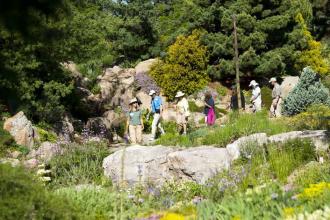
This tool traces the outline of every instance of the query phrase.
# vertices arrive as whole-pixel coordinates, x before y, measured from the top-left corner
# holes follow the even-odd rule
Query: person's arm
[[[143,131],[144,129],[144,124],[142,116],[140,117],[140,121],[142,129]]]
[[[207,103],[209,102],[205,101],[204,100],[204,105],[209,108],[212,108],[212,106]]]

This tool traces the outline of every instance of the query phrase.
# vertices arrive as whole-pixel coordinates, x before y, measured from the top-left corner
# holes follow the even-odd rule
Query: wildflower
[[[134,199],[136,197],[134,195],[130,194],[128,195],[128,199]]]
[[[240,216],[237,215],[231,218],[233,219],[230,220],[240,220],[241,219]]]
[[[178,214],[174,213],[167,213],[159,220],[183,220],[185,219],[183,215]]]
[[[193,200],[192,199],[193,204],[198,205],[202,200],[202,198],[198,196],[195,196]]]
[[[143,203],[144,201],[144,199],[143,198],[139,198],[138,201],[139,203]]]
[[[271,196],[272,199],[274,200],[278,198],[278,194],[276,193],[272,193]]]
[[[286,207],[285,209],[284,207],[283,213],[284,211],[284,216],[287,217],[294,215],[295,210],[293,209],[295,208],[290,207]]]

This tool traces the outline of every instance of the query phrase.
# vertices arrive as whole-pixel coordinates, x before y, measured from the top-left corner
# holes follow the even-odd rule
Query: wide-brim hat
[[[249,85],[249,87],[258,85],[258,83],[254,80],[252,80]]]
[[[178,91],[175,97],[176,98],[177,98],[181,97],[185,95],[186,94],[181,91]]]
[[[154,90],[150,90],[149,95],[150,96],[154,95],[155,93],[156,95],[156,91]]]
[[[134,99],[131,99],[129,103],[130,105],[134,103],[137,103],[138,101],[136,98],[132,98]]]
[[[277,82],[277,79],[274,77],[272,77],[269,81],[269,83],[273,82]]]

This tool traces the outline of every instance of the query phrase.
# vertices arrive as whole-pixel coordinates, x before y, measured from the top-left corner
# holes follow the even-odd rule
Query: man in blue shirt
[[[162,100],[160,96],[157,96],[155,90],[151,90],[149,93],[149,94],[152,98],[151,103],[151,111],[153,114],[152,131],[152,138],[149,140],[154,140],[156,137],[157,126],[160,130],[162,135],[163,134],[165,133],[163,128],[162,128],[160,120],[161,120],[161,116],[163,111]]]

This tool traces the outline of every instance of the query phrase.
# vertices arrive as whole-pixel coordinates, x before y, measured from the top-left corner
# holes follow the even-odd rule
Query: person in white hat
[[[183,131],[182,134],[185,135],[186,135],[187,131],[187,126],[188,118],[190,115],[189,109],[189,105],[184,93],[182,91],[178,91],[175,97],[178,101],[176,107],[176,111],[177,111],[176,115],[177,119],[177,123]]]
[[[156,91],[154,90],[150,90],[149,94],[151,97],[152,98],[151,103],[151,111],[153,114],[152,131],[152,136],[150,139],[150,141],[156,140],[154,139],[156,138],[157,126],[160,130],[161,134],[165,134],[164,130],[161,125],[161,117],[163,110],[162,100],[160,96],[157,96]]]
[[[128,113],[127,114],[127,120],[125,132],[126,135],[128,130],[129,132],[129,136],[132,144],[136,144],[137,143],[141,144],[142,142],[142,132],[144,128],[143,120],[142,117],[142,113],[140,109],[139,108],[138,99],[134,98],[130,101],[129,106],[130,104],[130,109]]]
[[[276,78],[274,77],[272,77],[269,82],[270,83],[271,83],[273,87],[272,94],[272,103],[270,109],[271,116],[276,117],[280,117],[281,115],[281,111],[282,97],[281,99],[282,92],[281,87],[277,82]]]
[[[249,85],[249,87],[252,87],[252,96],[250,100],[253,105],[253,112],[256,112],[261,110],[262,101],[261,96],[261,90],[258,83],[254,80],[252,80]]]

